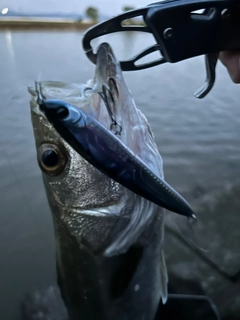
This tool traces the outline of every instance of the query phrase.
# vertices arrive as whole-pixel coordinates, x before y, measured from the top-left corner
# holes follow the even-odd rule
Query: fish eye
[[[49,144],[43,144],[38,148],[37,155],[38,163],[41,169],[46,173],[51,176],[55,176],[61,173],[65,167],[65,166],[67,162],[66,156],[60,150],[57,145]]]

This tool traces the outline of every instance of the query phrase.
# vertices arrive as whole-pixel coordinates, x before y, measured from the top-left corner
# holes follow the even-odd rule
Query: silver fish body
[[[31,115],[39,165],[42,170],[43,179],[54,223],[56,243],[56,255],[59,286],[71,320],[113,320],[128,320],[132,319],[153,320],[161,297],[165,303],[167,297],[167,273],[164,260],[163,250],[164,216],[163,209],[123,187],[103,174],[87,162],[62,139],[40,110],[34,96],[31,101]],[[77,106],[96,119],[109,129],[112,123],[105,104],[98,93],[104,83],[109,83],[110,77],[115,80],[117,88],[113,91],[116,107],[112,109],[116,121],[122,126],[121,141],[146,163],[155,174],[163,179],[162,159],[157,149],[152,132],[145,117],[136,107],[122,76],[121,70],[110,48],[104,44],[99,52],[94,80],[85,85],[71,84],[70,85],[58,82],[42,82],[42,88],[45,96],[49,99],[60,99]],[[51,159],[44,163],[44,157]],[[30,89],[31,94],[35,94],[34,89]],[[88,86],[92,90],[85,90]]]

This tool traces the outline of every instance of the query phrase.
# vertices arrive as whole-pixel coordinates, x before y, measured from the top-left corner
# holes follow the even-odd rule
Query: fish
[[[164,255],[164,209],[131,191],[107,176],[93,166],[70,146],[59,134],[49,121],[38,105],[38,94],[33,85],[29,90],[31,96],[30,109],[38,163],[41,170],[44,185],[53,220],[56,248],[56,263],[58,283],[70,320],[128,320],[132,319],[153,320],[160,301],[166,304],[168,278]],[[145,116],[136,106],[133,97],[126,84],[119,64],[109,44],[102,44],[98,51],[94,77],[85,84],[69,83],[53,81],[41,81],[41,89],[45,99],[57,99],[75,106],[96,120],[110,131],[113,125],[113,118],[115,127],[121,127],[121,135],[119,139],[160,178],[164,181],[163,163],[155,141],[153,133]],[[110,89],[108,95],[103,100],[101,94],[104,84]],[[106,104],[111,105],[111,115]],[[110,104],[113,96],[115,103]]]

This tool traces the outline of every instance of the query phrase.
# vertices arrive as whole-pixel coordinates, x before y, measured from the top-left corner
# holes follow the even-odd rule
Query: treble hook
[[[122,131],[122,127],[115,119],[112,112],[110,104],[113,103],[111,104],[115,105],[115,101],[110,88],[105,84],[103,84],[102,87],[102,92],[99,92],[100,97],[102,98],[105,104],[110,117],[112,121],[110,128],[111,131],[114,131],[114,134],[120,136]]]
[[[211,90],[215,82],[216,76],[216,66],[218,59],[219,54],[217,53],[210,53],[205,55],[206,76],[206,78],[205,82],[201,88],[194,93],[194,96],[199,99],[201,99],[205,97]]]
[[[46,96],[44,96],[42,89],[41,83],[40,83],[36,81],[35,82],[35,90],[37,94],[37,101],[36,101],[38,105],[41,105],[43,102],[43,100],[46,100]]]

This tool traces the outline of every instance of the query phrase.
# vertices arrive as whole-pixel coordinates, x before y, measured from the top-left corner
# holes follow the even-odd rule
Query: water
[[[93,76],[94,67],[87,59],[81,49],[82,34],[75,32],[7,32],[0,32],[0,71],[1,116],[0,139],[0,209],[1,228],[0,236],[0,318],[6,320],[20,319],[19,305],[25,293],[45,287],[55,282],[54,242],[51,218],[37,162],[29,111],[29,96],[25,87],[40,77],[44,80],[56,80],[70,82],[84,82]],[[166,180],[191,201],[194,197],[219,188],[238,179],[240,171],[240,110],[239,101],[240,95],[239,86],[232,84],[225,69],[219,64],[217,68],[217,82],[209,96],[202,100],[195,99],[191,94],[204,82],[203,58],[197,58],[173,65],[165,65],[139,72],[125,73],[126,80],[133,94],[137,105],[146,115],[154,132],[158,146],[164,162]],[[130,51],[132,43],[124,35],[118,49],[125,48]]]

